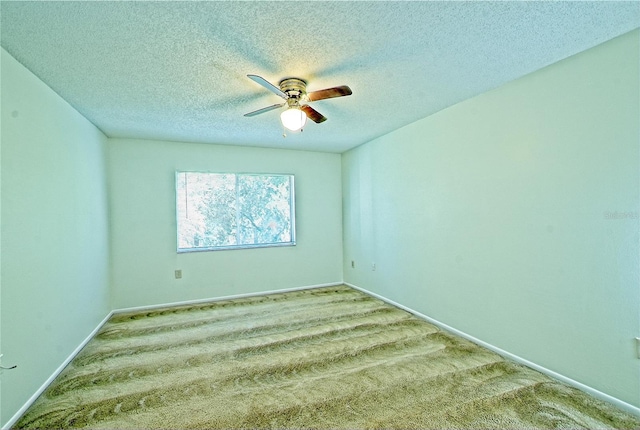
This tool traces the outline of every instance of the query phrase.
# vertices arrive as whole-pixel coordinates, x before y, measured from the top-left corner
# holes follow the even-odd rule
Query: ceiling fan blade
[[[348,86],[344,85],[345,86],[340,86],[311,92],[307,94],[308,98],[310,102],[331,98],[338,97],[347,96],[352,94],[352,90]]]
[[[285,105],[285,103],[280,103],[282,104],[276,104],[254,111],[245,114],[244,116],[246,117],[250,117],[254,116],[273,110],[281,107]]]
[[[304,111],[308,118],[315,122],[316,123],[321,123],[327,120],[327,118],[314,109],[308,105],[304,105],[299,108],[303,111]]]
[[[277,87],[258,75],[248,74],[250,75],[246,75],[255,82],[272,92],[286,100],[289,96]]]

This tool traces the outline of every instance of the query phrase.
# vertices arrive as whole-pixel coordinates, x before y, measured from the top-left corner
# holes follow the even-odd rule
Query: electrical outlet
[[[175,279],[181,279],[182,277],[182,271],[181,269],[177,269],[176,271],[175,269]]]
[[[351,260],[351,268],[355,268],[355,261],[353,260]]]
[[[377,270],[376,269],[376,263],[374,262],[372,262],[371,269],[373,271]]]

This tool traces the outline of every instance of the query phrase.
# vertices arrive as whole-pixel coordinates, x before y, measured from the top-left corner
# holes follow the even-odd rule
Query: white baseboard
[[[144,306],[132,307],[116,309],[111,312],[115,314],[139,312],[163,308],[178,306],[191,305],[221,301],[230,300],[274,294],[284,293],[304,290],[316,288],[329,287],[340,285],[345,285],[342,281],[340,282],[330,283],[305,286],[282,289],[232,295],[210,298],[176,302]]]
[[[625,411],[640,418],[640,408],[630,404],[586,385],[520,357],[483,341],[414,310],[391,300],[385,297],[349,283],[345,282],[344,284],[371,296],[375,297],[387,303],[404,310],[441,328],[446,331],[456,334],[474,343],[484,347],[502,356],[531,368],[576,388],[593,396],[594,397],[612,404]]]
[[[146,306],[119,309],[111,311],[26,402],[4,425],[0,430],[9,430],[35,401],[96,334],[109,319],[115,314],[128,312],[143,311],[167,307],[228,300],[265,295],[298,291],[315,288],[328,287],[340,285],[345,285],[377,298],[406,311],[439,327],[480,345],[516,362],[520,363],[581,390],[595,397],[608,402],[640,418],[640,408],[634,406],[541,366],[487,343],[414,310],[375,293],[346,282],[337,282],[284,289],[242,294],[213,298]]]
[[[107,315],[98,325],[64,361],[53,373],[40,387],[26,402],[3,426],[1,430],[7,430],[12,428],[19,419],[26,411],[47,388],[64,369],[97,333],[113,314],[113,312],[109,312]]]

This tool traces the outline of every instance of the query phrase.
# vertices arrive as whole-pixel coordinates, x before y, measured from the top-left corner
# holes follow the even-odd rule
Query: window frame
[[[295,174],[275,173],[237,172],[205,171],[183,170],[176,170],[174,183],[175,197],[176,242],[176,252],[179,254],[183,253],[215,251],[249,249],[296,246],[296,205]],[[213,246],[189,248],[180,248],[180,215],[178,186],[178,182],[181,174],[200,174],[223,175],[233,175],[237,178],[241,176],[263,176],[270,177],[281,176],[289,178],[290,196],[289,200],[290,212],[290,241],[286,242],[278,242],[251,244],[231,245]]]

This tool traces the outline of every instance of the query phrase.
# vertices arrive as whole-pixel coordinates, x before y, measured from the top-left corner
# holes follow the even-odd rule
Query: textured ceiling
[[[426,116],[622,34],[640,26],[640,2],[222,2],[53,2],[1,1],[1,45],[110,137],[123,137],[262,146],[341,152]],[[307,80],[309,91],[345,84],[352,88],[353,96],[315,102],[312,106],[329,118],[322,124],[308,123],[303,132],[283,138],[278,109],[249,119],[242,114],[283,101],[245,76],[257,73],[276,85],[281,78],[294,76]]]

